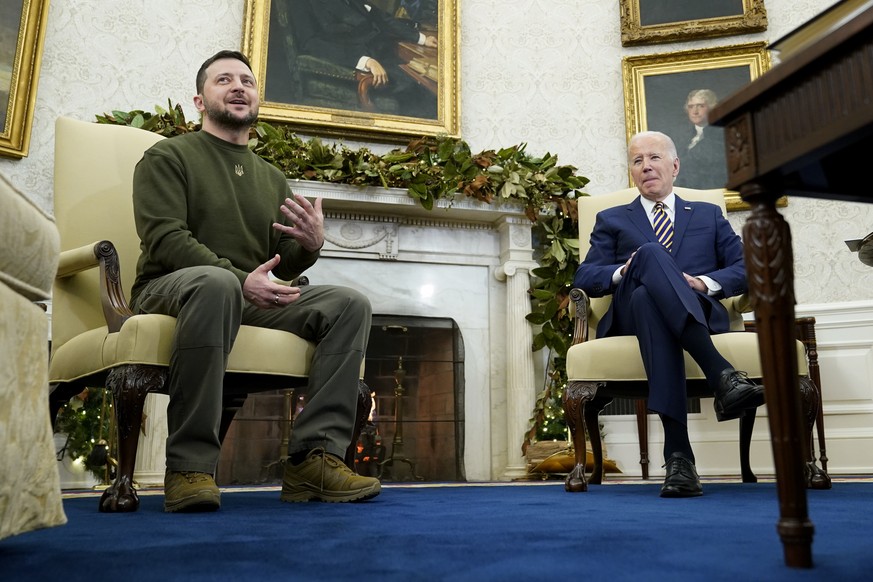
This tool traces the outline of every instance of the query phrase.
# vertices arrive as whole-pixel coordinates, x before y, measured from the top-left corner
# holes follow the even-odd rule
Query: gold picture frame
[[[42,56],[49,0],[4,0],[0,12],[0,130],[0,156],[22,158],[28,155],[33,116]]]
[[[768,24],[764,0],[688,0],[684,2],[673,0],[620,0],[621,37],[623,46],[630,46],[702,39],[765,31]]]
[[[660,131],[670,136],[676,145],[680,163],[679,174],[676,179],[676,186],[705,189],[722,188],[728,179],[722,127],[708,126],[698,132],[691,119],[701,111],[700,105],[689,108],[689,104],[708,103],[708,107],[745,86],[768,70],[772,62],[765,42],[743,44],[649,55],[625,57],[622,62],[627,140],[640,131]],[[727,210],[738,210],[746,208],[738,193],[726,191]],[[634,184],[628,171],[629,185]],[[707,126],[703,120],[700,125]]]
[[[390,50],[380,47],[388,64],[388,84],[378,89],[368,85],[367,75],[358,68],[360,56],[348,58],[352,51],[339,41],[355,35],[319,34],[315,23],[356,6],[336,0],[302,2],[287,0],[246,0],[245,6],[242,50],[249,58],[260,85],[261,102],[260,119],[291,125],[299,133],[399,143],[422,137],[444,135],[456,137],[460,134],[459,90],[459,31],[458,0],[435,0],[413,3],[421,13],[411,14],[404,0],[372,0],[370,11],[381,10],[381,16],[391,15],[391,25],[414,23],[422,39],[431,36],[437,39],[437,47],[424,47],[414,42],[391,42]],[[342,59],[337,58],[342,51],[346,52]]]

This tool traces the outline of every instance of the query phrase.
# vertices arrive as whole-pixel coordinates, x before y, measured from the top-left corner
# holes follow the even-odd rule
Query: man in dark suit
[[[718,127],[710,126],[708,122],[709,111],[717,104],[717,95],[710,89],[695,89],[689,93],[686,100],[685,109],[693,129],[692,133],[688,136],[682,156],[683,170],[677,180],[677,185],[690,188],[705,189],[725,187],[727,179],[727,170],[725,159],[724,130]]]
[[[423,89],[398,66],[403,63],[398,54],[398,42],[407,42],[435,48],[437,44],[437,37],[423,34],[415,21],[397,18],[364,0],[296,0],[289,3],[289,22],[300,53],[322,58],[333,63],[373,75],[375,91],[381,90],[396,96],[401,105],[402,114],[427,118],[436,118],[436,105],[434,96]]]
[[[686,387],[683,350],[690,354],[703,371],[715,395],[715,411],[720,421],[739,417],[746,410],[763,404],[763,388],[750,382],[745,373],[739,372],[716,350],[709,335],[729,331],[728,313],[718,300],[747,292],[742,243],[718,207],[710,203],[684,201],[673,193],[673,183],[681,167],[673,141],[659,132],[643,132],[632,137],[628,151],[631,174],[640,194],[632,203],[602,211],[596,218],[588,254],[577,270],[574,285],[594,297],[613,294],[612,304],[598,326],[597,336],[637,335],[649,383],[648,407],[660,415],[665,435],[664,452],[667,474],[660,494],[665,497],[688,497],[703,494],[687,432]]]

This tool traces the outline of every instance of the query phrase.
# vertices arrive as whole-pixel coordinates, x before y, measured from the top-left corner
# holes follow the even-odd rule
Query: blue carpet
[[[193,580],[553,580],[808,580],[840,581],[870,579],[873,566],[873,483],[837,482],[831,491],[808,491],[809,512],[816,529],[813,546],[814,569],[787,569],[776,528],[778,509],[775,484],[704,483],[705,496],[691,499],[659,499],[657,483],[593,486],[586,494],[566,494],[561,484],[445,487],[385,487],[380,497],[362,504],[284,504],[275,490],[224,492],[221,511],[209,514],[164,514],[161,495],[143,495],[138,514],[99,515],[95,497],[65,499],[64,505],[70,523],[62,527],[32,532],[0,541],[0,580],[118,581]]]

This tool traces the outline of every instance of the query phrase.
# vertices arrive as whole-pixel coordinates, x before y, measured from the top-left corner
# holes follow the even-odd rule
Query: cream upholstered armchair
[[[649,390],[636,336],[596,337],[597,324],[608,309],[612,297],[589,298],[581,289],[572,289],[571,296],[575,309],[576,324],[573,341],[566,358],[568,385],[564,392],[563,403],[575,450],[575,466],[566,478],[565,489],[571,492],[587,491],[587,482],[585,474],[586,448],[586,431],[592,442],[591,447],[594,460],[590,484],[601,484],[603,477],[603,454],[598,419],[599,412],[616,397],[645,399]],[[721,354],[738,369],[747,372],[750,378],[760,381],[762,374],[756,333],[745,332],[742,313],[750,311],[747,297],[743,295],[722,300],[731,318],[731,332],[713,335],[714,344]],[[578,199],[580,256],[583,260],[590,246],[589,237],[593,229],[597,213],[610,207],[631,202],[639,193],[635,187],[604,195],[585,197]],[[797,355],[808,436],[807,441],[811,444],[813,423],[820,403],[818,391],[808,376],[804,345],[797,340]],[[753,408],[740,418],[740,451],[741,473],[744,482],[755,482],[756,478],[749,464],[749,450],[756,412]],[[689,397],[713,397],[702,372],[687,353],[685,363]],[[725,210],[723,190],[698,190],[675,188],[676,195],[686,200],[712,202]],[[808,484],[817,488],[829,487],[830,479],[811,460],[808,464]],[[638,425],[641,446],[647,442],[644,422]]]
[[[158,314],[132,315],[126,300],[134,278],[140,243],[135,230],[132,205],[132,180],[134,168],[145,150],[163,137],[154,133],[130,127],[98,124],[62,118],[56,121],[55,168],[55,214],[61,241],[61,256],[53,291],[53,333],[49,377],[52,388],[52,419],[64,402],[87,387],[107,387],[113,392],[118,431],[118,466],[115,481],[101,497],[99,510],[109,512],[136,511],[139,501],[132,479],[146,393],[164,391],[176,318]],[[287,332],[243,325],[229,357],[225,385],[225,412],[220,433],[222,438],[247,392],[304,387],[315,345]],[[361,386],[358,411],[369,411],[370,390]]]
[[[52,218],[0,175],[0,307],[0,441],[0,539],[42,528],[66,524],[51,424],[44,413],[48,397],[48,354],[49,320],[44,308],[37,303],[48,300],[58,260],[59,241],[58,232]]]

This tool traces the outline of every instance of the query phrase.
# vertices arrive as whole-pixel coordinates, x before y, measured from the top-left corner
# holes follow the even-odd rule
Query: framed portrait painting
[[[676,146],[681,168],[674,184],[684,187],[701,189],[724,188],[727,180],[727,172],[723,128],[708,125],[708,111],[720,100],[739,90],[770,68],[770,59],[766,44],[762,42],[660,54],[629,57],[623,58],[623,76],[627,140],[640,131],[658,131],[670,135]],[[743,204],[738,194],[727,192],[726,199],[729,211],[742,208]]]
[[[621,37],[623,46],[652,44],[744,34],[766,30],[768,23],[764,0],[620,0]]]
[[[28,154],[33,114],[42,55],[49,0],[4,0],[0,5],[0,130],[0,155],[21,158]]]
[[[458,0],[246,0],[242,51],[249,57],[260,84],[261,119],[288,124],[301,133],[393,142],[400,142],[421,136],[459,135],[459,103]]]

